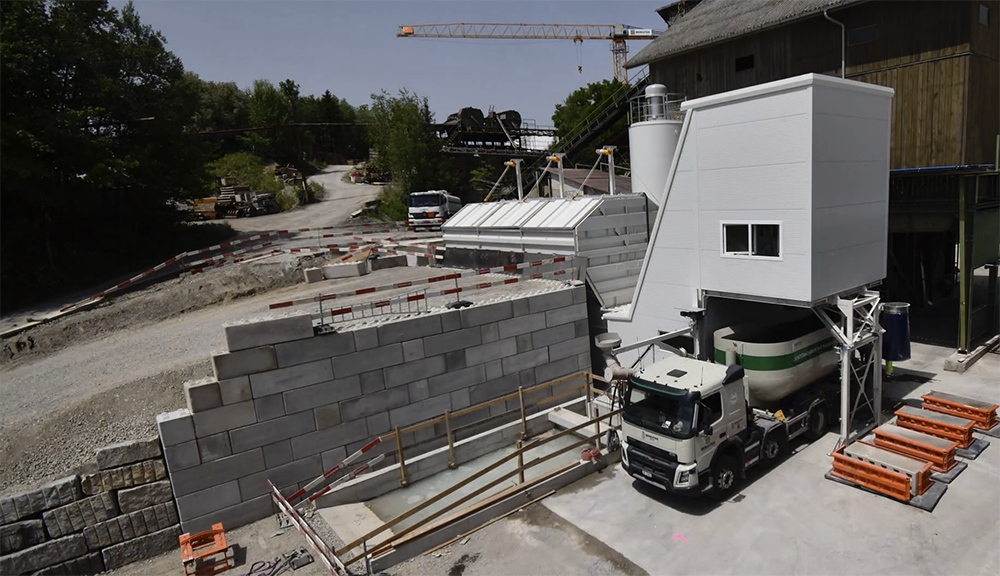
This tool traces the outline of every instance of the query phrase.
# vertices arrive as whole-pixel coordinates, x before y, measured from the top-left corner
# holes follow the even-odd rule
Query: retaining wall
[[[276,317],[225,326],[228,352],[214,355],[215,378],[185,383],[188,408],[158,416],[160,437],[183,531],[192,533],[208,529],[212,523],[222,522],[227,530],[261,519],[275,512],[268,491],[268,480],[289,495],[377,436],[472,405],[589,368],[589,335],[584,285],[578,282],[550,292],[441,312],[426,313],[398,321],[341,332],[319,333],[308,314]],[[435,448],[441,432],[430,426],[405,438],[407,457]],[[502,403],[454,424],[475,433],[474,421],[510,413],[513,408]],[[538,391],[531,401],[560,392],[552,388]],[[384,465],[396,462],[389,456]]]

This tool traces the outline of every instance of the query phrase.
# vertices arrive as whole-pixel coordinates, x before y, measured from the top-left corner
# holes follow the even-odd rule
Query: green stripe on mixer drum
[[[763,356],[737,355],[737,363],[747,370],[762,371],[772,371],[792,368],[817,356],[833,348],[835,343],[834,339],[831,337],[798,351],[778,356]],[[715,362],[725,364],[725,352],[715,348]]]

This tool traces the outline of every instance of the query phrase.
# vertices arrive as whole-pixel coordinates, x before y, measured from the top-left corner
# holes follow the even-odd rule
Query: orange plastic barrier
[[[973,441],[972,431],[974,422],[969,421],[964,425],[947,423],[911,413],[906,413],[906,406],[896,411],[897,425],[906,428],[957,442],[959,448],[968,448]]]
[[[947,472],[956,466],[955,453],[958,444],[952,441],[950,447],[946,448],[935,447],[919,441],[894,434],[881,429],[876,429],[874,442],[875,446],[914,458],[929,462],[933,471],[938,472]]]
[[[232,551],[227,543],[222,523],[215,523],[210,530],[192,535],[185,533],[179,537],[180,546],[185,574],[189,576],[211,576],[231,569]]]
[[[970,399],[966,402],[975,402],[976,406],[961,402],[958,397],[939,393],[933,391],[928,394],[922,395],[924,409],[967,419],[972,421],[976,429],[989,430],[998,424],[997,411],[1000,406]],[[934,395],[941,394],[941,396]]]
[[[889,470],[867,462],[851,458],[835,451],[832,455],[834,459],[832,475],[903,502],[910,502],[910,479],[904,474]]]

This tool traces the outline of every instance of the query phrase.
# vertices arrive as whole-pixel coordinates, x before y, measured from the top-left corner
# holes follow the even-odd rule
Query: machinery
[[[276,213],[281,210],[273,194],[269,193],[254,193],[246,186],[239,186],[229,183],[229,179],[225,179],[217,196],[198,199],[194,201],[194,212],[201,219],[239,218]]]
[[[462,201],[457,197],[449,194],[444,190],[433,190],[422,192],[415,192],[410,194],[408,200],[408,228],[415,231],[420,230],[440,230],[443,223],[462,208]]]

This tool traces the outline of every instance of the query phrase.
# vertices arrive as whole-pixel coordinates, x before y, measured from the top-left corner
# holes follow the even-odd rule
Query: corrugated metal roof
[[[678,20],[656,39],[641,50],[627,62],[626,68],[635,68],[683,52],[797,20],[821,14],[824,9],[838,8],[864,0],[703,0]]]
[[[445,231],[466,228],[510,228],[533,229],[575,229],[602,201],[602,196],[585,196],[576,198],[555,198],[516,200],[466,205],[442,226]]]

